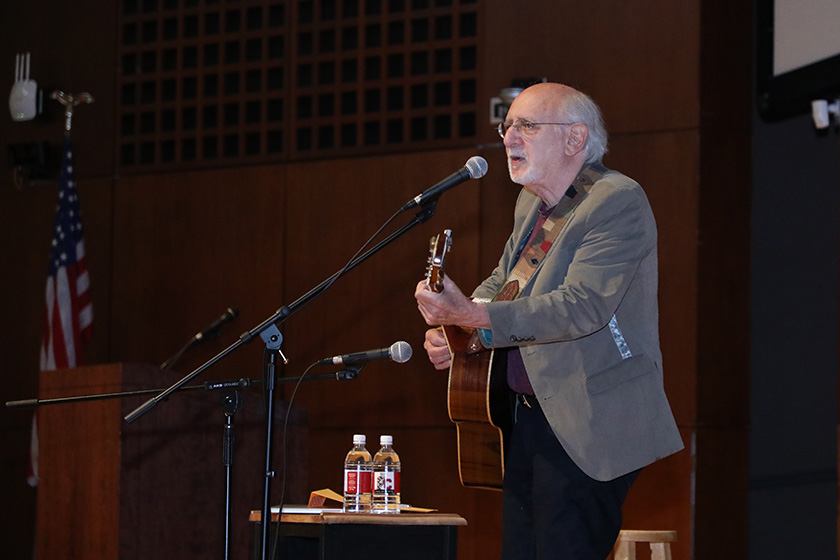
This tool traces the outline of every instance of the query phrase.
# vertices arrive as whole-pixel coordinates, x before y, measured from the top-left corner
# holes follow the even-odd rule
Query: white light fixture
[[[840,99],[836,99],[830,102],[827,100],[822,99],[820,100],[813,100],[811,104],[812,108],[812,118],[815,126],[819,131],[829,127],[833,116],[836,121],[840,116]]]
[[[36,80],[30,79],[30,53],[16,53],[15,62],[15,80],[9,98],[9,106],[11,117],[14,121],[24,121],[31,120],[41,111],[42,103]]]

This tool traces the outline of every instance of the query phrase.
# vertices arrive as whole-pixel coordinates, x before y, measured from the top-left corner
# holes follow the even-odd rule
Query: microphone
[[[195,334],[193,338],[194,341],[198,342],[218,335],[218,332],[222,326],[234,320],[238,316],[239,312],[236,308],[228,307],[223,314],[204,329]]]
[[[329,358],[325,358],[319,361],[317,365],[342,365],[349,366],[359,364],[363,364],[369,361],[380,359],[390,359],[398,363],[403,363],[408,361],[412,355],[412,348],[406,341],[399,341],[394,343],[389,347],[348,354],[334,356]]]
[[[483,177],[486,173],[488,169],[487,161],[481,156],[470,157],[462,168],[426,190],[409,201],[399,210],[402,212],[420,206],[427,204],[437,198],[444,192],[470,179],[477,179]]]

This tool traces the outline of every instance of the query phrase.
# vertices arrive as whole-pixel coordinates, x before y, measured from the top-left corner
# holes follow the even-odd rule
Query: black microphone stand
[[[35,398],[9,401],[4,402],[7,408],[30,408],[47,405],[64,404],[101,400],[158,394],[163,389],[145,389],[139,390],[104,393],[97,393],[77,396],[42,399]],[[259,380],[243,378],[236,380],[208,381],[201,385],[180,386],[179,391],[195,390],[199,389],[212,390],[235,387],[242,388],[260,384]]]
[[[262,526],[261,545],[261,560],[267,560],[268,530],[270,518],[269,498],[271,481],[275,475],[272,466],[272,431],[274,419],[273,401],[278,357],[287,362],[280,349],[283,338],[277,326],[283,322],[324,291],[340,276],[353,269],[373,255],[418,225],[433,217],[438,199],[434,198],[422,206],[413,219],[393,232],[369,249],[350,261],[344,268],[329,277],[287,306],[283,306],[256,326],[242,334],[237,340],[175,383],[125,416],[125,422],[133,422],[156,406],[174,392],[242,346],[259,336],[264,341],[264,381],[266,414],[265,423],[265,463],[263,490],[263,501],[261,515]]]
[[[230,560],[232,533],[232,474],[234,437],[233,424],[234,416],[237,411],[240,401],[238,389],[234,387],[232,391],[228,391],[223,395],[222,403],[225,420],[223,431],[223,463],[225,471],[225,495],[224,560]],[[312,381],[324,379],[347,380],[355,379],[361,368],[347,368],[334,373],[322,374],[306,377],[304,381]],[[283,377],[278,380],[284,383],[298,382],[303,376],[298,377]]]
[[[161,371],[166,371],[173,367],[176,362],[178,362],[185,352],[198,343],[199,339],[193,336],[174,354],[168,358],[158,366]]]
[[[231,548],[232,520],[232,479],[234,436],[234,418],[240,403],[239,390],[225,391],[222,399],[223,412],[225,419],[223,430],[223,439],[222,452],[225,475],[224,538],[224,559],[229,560]]]
[[[105,393],[98,393],[85,395],[44,399],[33,398],[9,401],[4,402],[7,408],[31,408],[48,405],[77,403],[82,402],[158,394],[165,389],[156,388],[139,390]],[[181,387],[177,391],[197,390],[198,389],[213,390],[235,388],[244,388],[261,384],[260,380],[245,378],[236,380],[208,381],[201,385],[193,385]],[[346,368],[337,372],[306,376],[305,381],[311,381],[325,379],[335,379],[340,380],[353,379],[358,372],[355,368]],[[284,377],[279,380],[284,383],[289,382],[297,382],[301,377]]]

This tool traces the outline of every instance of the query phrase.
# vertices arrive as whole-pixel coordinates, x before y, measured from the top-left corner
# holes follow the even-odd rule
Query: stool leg
[[[615,556],[615,560],[636,560],[635,547],[635,543],[628,541],[620,541]]]
[[[651,553],[651,560],[671,560],[670,543],[650,543]]]

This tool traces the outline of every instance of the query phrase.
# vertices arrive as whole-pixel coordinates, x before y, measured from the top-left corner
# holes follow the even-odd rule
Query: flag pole
[[[64,140],[62,163],[58,184],[59,196],[46,290],[46,319],[40,353],[40,370],[44,371],[75,367],[81,362],[83,340],[90,336],[93,312],[88,289],[89,279],[84,260],[84,251],[78,198],[75,193],[71,161],[70,135],[74,110],[78,105],[94,103],[94,97],[89,93],[70,94],[56,89],[50,96],[65,107]],[[37,415],[33,413],[27,483],[34,488],[38,483],[38,454]],[[60,316],[69,317],[70,332],[66,332]],[[74,265],[68,269],[68,262]],[[68,191],[72,194],[66,197]]]

